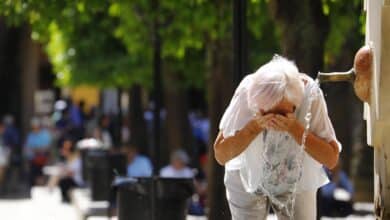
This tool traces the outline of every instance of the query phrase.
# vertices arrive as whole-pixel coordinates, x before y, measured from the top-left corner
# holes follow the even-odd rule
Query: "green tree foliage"
[[[178,74],[182,85],[188,86],[203,87],[205,78],[204,59],[204,55],[205,29],[210,30],[215,30],[207,27],[211,26],[209,19],[213,22],[213,16],[203,16],[208,14],[203,9],[208,8],[203,6],[206,2],[198,1],[159,1],[158,9],[154,9],[150,1],[141,0],[139,1],[132,1],[125,2],[119,1],[111,5],[110,10],[111,15],[119,18],[120,22],[115,32],[117,37],[123,41],[130,52],[136,53],[139,51],[152,50],[153,40],[153,24],[156,19],[160,26],[159,33],[162,39],[162,57],[164,61],[164,70],[167,66],[167,74],[173,73]],[[152,56],[147,56],[147,61],[152,67]]]
[[[359,0],[348,1],[332,0],[322,0],[323,11],[325,15],[329,17],[330,25],[330,29],[325,47],[325,51],[324,58],[326,66],[332,66],[337,65],[337,61],[340,57],[340,55],[344,55],[343,50],[351,50],[355,51],[364,43],[365,27],[365,13],[363,13],[363,1]]]
[[[116,36],[124,42],[129,51],[136,53],[140,51],[150,50],[152,44],[153,20],[157,16],[161,25],[160,34],[163,40],[162,56],[164,60],[164,64],[169,66],[170,71],[179,74],[182,79],[182,84],[188,86],[203,87],[208,74],[205,66],[206,54],[206,48],[216,46],[212,43],[220,39],[226,39],[231,40],[232,18],[232,6],[231,2],[215,1],[192,0],[186,1],[160,1],[158,12],[152,9],[151,1],[141,0],[137,1],[120,1],[113,3],[110,7],[110,15],[114,16],[119,18],[120,22],[116,30]],[[248,7],[248,28],[250,33],[251,47],[256,49],[251,50],[250,56],[251,66],[256,67],[261,63],[264,63],[275,51],[278,46],[278,39],[275,35],[275,29],[268,15],[267,8],[267,3],[264,1],[250,1]],[[151,55],[147,58],[151,59]]]
[[[280,44],[280,31],[275,25],[273,21],[270,16],[268,8],[268,0],[250,0],[247,13],[248,33],[249,37],[248,42],[248,60],[249,70],[253,72],[260,66],[265,63],[269,61],[272,56],[277,53],[281,53]]]
[[[159,10],[152,9],[151,0],[125,1],[104,1],[90,0],[70,1],[64,0],[48,1],[6,0],[0,7],[0,14],[6,17],[6,21],[12,25],[19,25],[23,23],[29,23],[32,28],[32,39],[41,41],[46,47],[50,58],[58,75],[59,82],[63,84],[77,84],[84,83],[105,86],[111,85],[124,87],[136,82],[148,87],[151,83],[152,60],[153,22],[157,17],[161,27],[160,32],[163,42],[162,54],[164,61],[171,71],[181,75],[183,85],[187,86],[204,87],[204,83],[207,76],[205,66],[205,48],[217,39],[231,39],[232,8],[229,2],[193,0],[185,1],[159,1]],[[251,63],[256,66],[268,59],[277,44],[271,23],[267,13],[266,2],[253,0],[248,7],[248,16],[249,28],[256,50],[251,50]],[[268,27],[271,31],[264,32],[264,27]],[[216,10],[223,5],[224,10]]]
[[[32,27],[32,38],[40,41],[47,45],[48,52],[53,63],[61,83],[68,84],[87,83],[91,84],[127,86],[135,82],[150,86],[150,79],[152,63],[152,43],[153,21],[157,16],[162,27],[160,31],[163,41],[163,59],[174,71],[182,75],[183,83],[187,86],[203,87],[207,75],[204,67],[205,47],[216,39],[231,38],[232,7],[229,2],[196,0],[180,1],[159,1],[159,9],[154,11],[150,0],[127,1],[105,1],[91,0],[69,1],[65,0],[47,1],[15,0],[5,0],[0,6],[0,14],[4,16],[9,24],[16,25],[28,22]],[[353,33],[361,39],[364,32],[364,13],[356,13],[362,11],[362,2],[358,0],[348,2],[336,0],[322,0],[324,14],[330,17],[330,29],[325,51],[325,64],[329,65],[335,61],[349,34]],[[279,46],[280,32],[275,32],[275,26],[270,18],[268,11],[268,0],[250,0],[248,4],[248,27],[250,35],[250,65],[252,70],[269,59],[272,54],[280,51]],[[223,5],[226,10],[216,10]],[[360,29],[360,33],[354,33],[355,29]]]
[[[115,30],[119,20],[109,15],[108,11],[110,4],[106,2],[89,0],[73,2],[74,1],[52,1],[48,2],[40,1],[21,1],[7,1],[1,5],[0,14],[6,17],[6,21],[12,25],[19,25],[23,23],[29,23],[32,28],[32,38],[41,41],[46,47],[51,61],[57,74],[60,83],[69,85],[80,84],[91,84],[101,86],[117,86],[126,87],[136,83],[141,83],[146,86],[149,86],[151,72],[144,61],[147,56],[147,51],[138,50],[136,55],[129,53],[122,41],[118,40],[115,34]]]

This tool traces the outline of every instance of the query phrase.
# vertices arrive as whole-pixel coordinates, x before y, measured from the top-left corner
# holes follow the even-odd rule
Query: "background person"
[[[52,142],[52,138],[50,133],[47,129],[42,129],[40,120],[37,118],[33,118],[31,121],[31,130],[28,134],[24,147],[25,154],[29,162],[30,167],[30,185],[44,185],[44,179],[42,169],[47,163],[49,159],[49,148]]]
[[[140,154],[138,149],[139,148],[134,145],[132,145],[126,148],[126,149],[128,165],[127,166],[127,176],[130,177],[148,177],[152,176],[153,171],[153,167],[151,162],[149,158],[145,156]]]
[[[184,150],[179,149],[173,152],[170,157],[170,164],[164,167],[160,170],[160,175],[161,177],[172,178],[193,178],[194,174],[191,168],[186,165],[189,163],[189,158],[187,154]]]

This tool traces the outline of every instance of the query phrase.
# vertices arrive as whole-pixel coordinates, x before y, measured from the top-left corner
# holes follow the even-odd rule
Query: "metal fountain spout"
[[[348,71],[344,72],[334,72],[330,73],[318,72],[317,78],[316,79],[319,83],[336,82],[341,82],[345,81],[349,82],[354,83],[354,82],[356,78],[355,71],[353,68]]]
[[[354,87],[355,93],[359,98],[361,100],[364,102],[370,103],[371,89],[371,82],[373,71],[373,52],[371,46],[365,45],[359,49],[355,56],[353,68],[348,71],[344,72],[340,72],[324,73],[320,72],[318,73],[316,81],[320,83],[335,82],[341,82],[346,81],[352,83]]]

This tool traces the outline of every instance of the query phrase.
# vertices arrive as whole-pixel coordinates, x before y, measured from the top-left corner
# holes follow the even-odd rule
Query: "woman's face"
[[[296,108],[294,104],[285,98],[283,98],[278,104],[271,109],[267,111],[262,110],[262,109],[260,110],[262,114],[278,114],[285,115],[285,116],[289,113],[294,113],[295,109]]]

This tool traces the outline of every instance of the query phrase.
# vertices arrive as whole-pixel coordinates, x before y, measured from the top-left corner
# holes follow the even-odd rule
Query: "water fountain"
[[[355,56],[353,68],[348,71],[344,72],[339,72],[325,73],[319,72],[316,81],[319,83],[335,82],[339,82],[346,81],[352,83],[354,86],[355,94],[364,102],[370,103],[370,95],[371,82],[373,71],[373,52],[372,48],[368,45],[366,45],[359,49]]]

